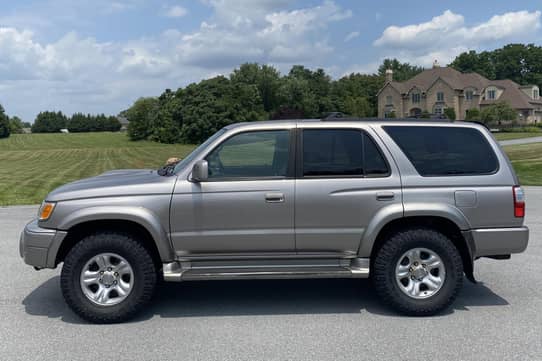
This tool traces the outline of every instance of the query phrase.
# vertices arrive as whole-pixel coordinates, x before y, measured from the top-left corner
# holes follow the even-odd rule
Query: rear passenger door
[[[338,253],[342,255],[352,255],[357,254],[361,239],[368,225],[378,211],[384,207],[395,205],[402,208],[400,176],[389,154],[372,129],[307,127],[298,130],[297,164],[296,168],[295,219],[296,249],[298,253]]]

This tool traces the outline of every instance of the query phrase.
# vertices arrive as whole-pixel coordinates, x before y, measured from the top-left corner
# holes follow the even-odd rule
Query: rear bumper
[[[524,251],[528,245],[529,231],[528,227],[524,226],[523,227],[513,228],[500,228],[474,229],[467,232],[473,242],[474,254],[475,258],[484,256],[507,255],[515,253],[520,253]]]
[[[20,237],[19,247],[20,255],[26,264],[39,268],[56,268],[56,256],[61,243],[67,234],[66,232],[43,228],[39,227],[37,220],[34,220],[26,225]]]

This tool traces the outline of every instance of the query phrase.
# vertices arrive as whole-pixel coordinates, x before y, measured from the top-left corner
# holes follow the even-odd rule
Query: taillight
[[[519,186],[514,186],[513,188],[514,204],[514,213],[515,217],[522,218],[525,216],[525,195],[523,189]]]

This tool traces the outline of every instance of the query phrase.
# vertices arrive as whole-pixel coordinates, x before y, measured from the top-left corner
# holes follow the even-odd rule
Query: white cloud
[[[360,36],[360,32],[358,31],[353,31],[355,32],[351,32],[345,37],[344,42],[348,42]]]
[[[381,36],[374,42],[375,46],[388,50],[394,56],[404,61],[408,60],[417,64],[428,65],[435,59],[442,63],[446,64],[461,52],[470,49],[476,49],[498,41],[519,41],[524,42],[536,35],[536,31],[541,25],[541,11],[530,12],[526,11],[510,12],[492,17],[487,21],[474,26],[466,26],[464,15],[456,14],[447,9],[443,14],[434,17],[428,22],[403,26],[391,26],[385,29]]]
[[[74,32],[69,32],[54,41],[43,40],[39,31],[33,32],[21,25],[0,27],[0,101],[10,115],[17,114],[31,121],[37,112],[47,109],[59,109],[69,114],[74,111],[115,113],[127,107],[140,96],[158,95],[166,88],[175,88],[217,74],[226,74],[241,63],[253,61],[274,65],[285,71],[293,64],[300,63],[310,66],[321,66],[326,55],[332,52],[333,48],[327,37],[328,26],[352,16],[351,11],[340,8],[334,1],[324,1],[319,5],[311,7],[285,10],[291,3],[284,1],[207,0],[207,4],[213,9],[212,15],[203,22],[195,32],[181,32],[173,28],[157,35],[138,39],[106,42]],[[138,0],[126,0],[113,3],[106,11],[118,11],[130,9]],[[60,4],[68,0],[55,0]]]
[[[185,16],[188,12],[184,7],[177,5],[167,8],[165,15],[165,16],[173,18],[177,18]]]

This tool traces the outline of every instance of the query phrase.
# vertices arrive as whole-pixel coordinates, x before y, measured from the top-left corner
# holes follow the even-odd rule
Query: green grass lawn
[[[170,157],[183,157],[193,149],[193,145],[168,145],[147,141],[131,142],[125,133],[76,133],[70,134],[16,134],[6,139],[0,139],[0,206],[20,204],[36,204],[41,202],[48,192],[60,185],[79,179],[96,175],[112,169],[141,168],[157,168],[161,165]]]
[[[535,143],[531,144],[527,144],[510,146],[504,147],[504,148],[510,159],[515,169],[520,180],[520,183],[524,185],[542,185],[542,143]]]
[[[502,140],[508,140],[525,138],[542,136],[542,132],[511,132],[507,133],[506,132],[502,133],[495,133],[493,134],[497,140],[501,141]]]
[[[75,180],[96,175],[112,169],[133,168],[158,168],[169,157],[183,157],[193,149],[194,145],[168,145],[145,141],[133,142],[128,139],[125,133],[81,133],[79,134],[45,134],[13,135],[7,139],[0,139],[0,206],[20,204],[36,204],[41,202],[48,192],[60,185]],[[523,185],[542,185],[542,143],[505,147]],[[507,135],[512,134],[537,134],[535,133],[502,133]]]

